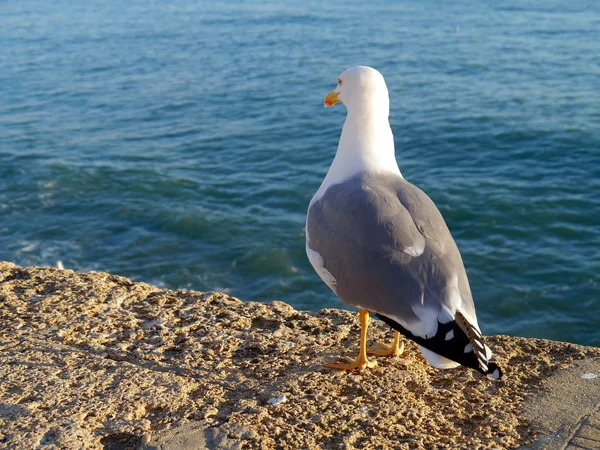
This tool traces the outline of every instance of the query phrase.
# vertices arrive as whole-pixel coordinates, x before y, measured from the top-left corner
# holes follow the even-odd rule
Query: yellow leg
[[[358,369],[359,372],[367,368],[372,368],[376,366],[376,362],[369,362],[367,358],[366,341],[369,318],[369,313],[365,310],[360,310],[359,317],[361,328],[360,353],[357,359],[352,363],[342,363],[338,361],[324,364],[325,367],[343,370],[349,370]]]
[[[394,340],[391,346],[381,343],[377,343],[372,347],[367,350],[367,353],[378,356],[385,356],[398,357],[403,354],[404,348],[404,343],[400,341],[400,333],[396,331],[395,334]]]

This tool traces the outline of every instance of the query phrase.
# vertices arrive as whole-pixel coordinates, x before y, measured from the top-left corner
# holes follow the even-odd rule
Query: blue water
[[[0,3],[0,258],[25,265],[55,265],[59,260],[71,269],[108,271],[164,287],[224,291],[246,300],[269,301],[277,298],[304,310],[342,306],[313,272],[304,254],[304,214],[334,155],[345,112],[342,106],[324,110],[321,102],[344,68],[358,64],[373,65],[385,75],[391,94],[391,119],[400,167],[405,177],[425,190],[439,206],[462,251],[484,332],[551,338],[600,346],[600,2],[593,1],[560,2],[553,0],[482,2],[403,1],[370,3],[351,0],[293,2],[99,1],[7,1]]]

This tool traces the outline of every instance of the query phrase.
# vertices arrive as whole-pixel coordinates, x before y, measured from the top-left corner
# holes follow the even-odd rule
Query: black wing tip
[[[495,381],[500,380],[503,376],[503,372],[498,365],[492,362],[488,363],[488,370],[485,374],[487,378],[493,381]]]
[[[442,324],[438,320],[438,331],[434,337],[429,339],[416,336],[394,320],[378,313],[374,314],[390,326],[418,344],[428,349],[433,352],[474,370],[484,375],[490,380],[495,381],[500,380],[503,376],[503,372],[496,363],[488,361],[487,352],[479,351],[479,359],[476,354],[473,350],[465,354],[465,345],[469,344],[476,349],[474,343],[455,321]],[[446,340],[447,333],[452,330],[455,332],[453,340],[454,346],[450,346],[450,341]],[[480,343],[479,347],[486,348],[480,333],[477,340]],[[464,318],[462,319],[474,330],[475,330]],[[459,312],[458,317],[463,317]]]

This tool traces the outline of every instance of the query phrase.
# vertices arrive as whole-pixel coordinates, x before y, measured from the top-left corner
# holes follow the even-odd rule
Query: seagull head
[[[338,83],[335,89],[327,94],[324,101],[324,106],[329,107],[341,102],[345,105],[348,111],[357,108],[363,109],[367,108],[373,112],[382,111],[389,115],[389,97],[387,87],[384,79],[380,72],[368,66],[355,66],[347,69],[338,76]]]

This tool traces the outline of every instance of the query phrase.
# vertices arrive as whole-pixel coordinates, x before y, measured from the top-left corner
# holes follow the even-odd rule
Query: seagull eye
[[[342,81],[339,77],[338,80],[337,79],[339,85],[341,86],[342,85]]]

